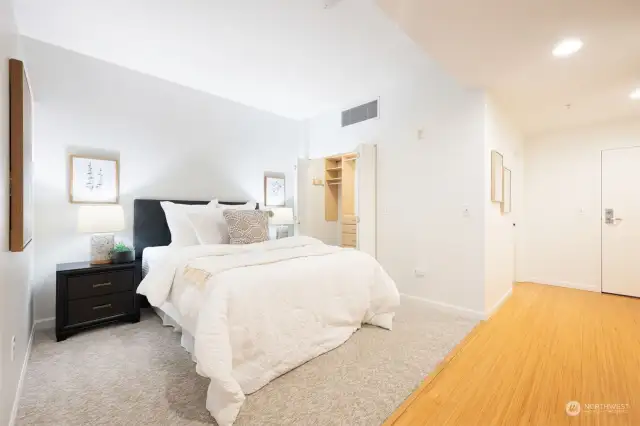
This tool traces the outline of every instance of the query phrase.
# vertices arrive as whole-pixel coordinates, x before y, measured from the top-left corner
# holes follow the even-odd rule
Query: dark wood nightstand
[[[137,287],[141,279],[141,270],[135,262],[123,264],[93,265],[87,262],[57,264],[56,277],[57,284],[56,297],[56,336],[58,341],[64,340],[71,335],[84,330],[116,321],[136,322],[140,321],[140,312],[139,299],[136,293]]]

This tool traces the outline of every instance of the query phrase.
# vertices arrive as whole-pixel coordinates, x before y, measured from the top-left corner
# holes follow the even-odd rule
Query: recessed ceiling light
[[[630,97],[633,100],[640,100],[640,88],[638,88],[631,92]]]
[[[552,52],[555,57],[567,57],[572,55],[579,51],[583,47],[583,43],[580,39],[576,38],[568,38],[563,40],[556,44]]]

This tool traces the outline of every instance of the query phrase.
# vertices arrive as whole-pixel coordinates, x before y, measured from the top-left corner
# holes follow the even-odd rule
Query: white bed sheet
[[[188,318],[183,318],[175,307],[171,301],[167,301],[161,307],[152,307],[156,313],[161,319],[164,326],[173,327],[175,332],[181,333],[181,344],[193,357],[195,339],[194,338],[196,327],[195,321]],[[146,276],[153,267],[162,261],[163,257],[172,250],[167,246],[159,246],[157,247],[148,247],[143,250],[142,263],[142,268],[143,276]]]

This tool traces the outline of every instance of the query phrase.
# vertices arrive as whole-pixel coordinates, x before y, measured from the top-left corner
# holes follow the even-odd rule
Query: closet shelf
[[[337,171],[342,170],[342,167],[340,166],[336,167],[335,167],[324,169],[327,171]]]
[[[348,160],[354,160],[358,158],[358,153],[351,153],[343,155],[342,159],[343,161]]]

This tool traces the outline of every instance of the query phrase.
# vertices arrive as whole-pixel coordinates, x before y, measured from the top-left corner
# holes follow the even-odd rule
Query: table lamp
[[[94,205],[90,206],[80,206],[78,212],[78,231],[84,233],[92,233],[90,249],[91,255],[90,264],[107,264],[111,263],[111,251],[114,247],[114,232],[122,231],[124,228],[124,213],[121,205],[105,205],[97,206]]]
[[[270,219],[270,224],[277,227],[277,234],[276,238],[279,239],[288,237],[288,225],[292,225],[296,222],[294,222],[293,208],[274,208],[271,210],[273,214]]]

